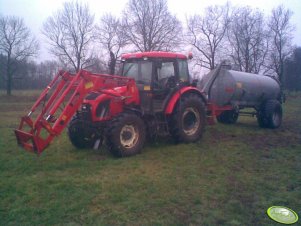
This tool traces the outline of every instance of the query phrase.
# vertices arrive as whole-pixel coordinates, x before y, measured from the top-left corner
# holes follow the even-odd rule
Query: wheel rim
[[[196,133],[199,128],[200,124],[200,116],[199,112],[195,109],[191,107],[186,109],[185,110],[183,114],[183,131],[188,135],[192,135]]]
[[[132,125],[126,125],[122,127],[120,134],[120,139],[121,145],[125,148],[131,148],[135,146],[136,145],[139,138],[139,134],[136,128]]]

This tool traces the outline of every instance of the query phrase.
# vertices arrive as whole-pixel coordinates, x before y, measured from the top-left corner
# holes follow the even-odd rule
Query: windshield
[[[127,77],[138,78],[138,63],[136,62],[134,63],[124,63],[123,76]]]
[[[152,72],[152,62],[148,61],[138,61],[134,62],[125,62],[123,68],[123,76],[134,78],[137,83],[148,84],[150,84],[151,80]]]

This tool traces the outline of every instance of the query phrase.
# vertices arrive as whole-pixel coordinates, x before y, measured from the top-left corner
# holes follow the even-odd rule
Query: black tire
[[[102,144],[102,140],[98,133],[97,135],[97,130],[86,125],[88,124],[83,121],[84,120],[80,120],[76,117],[74,117],[69,124],[68,129],[68,135],[71,142],[75,147],[80,149],[89,148],[93,148],[94,145],[97,139],[101,139]]]
[[[143,120],[140,117],[133,113],[122,113],[113,120],[108,131],[107,138],[107,145],[110,151],[114,156],[119,157],[125,157],[132,156],[136,154],[140,153],[145,141],[145,128]]]
[[[264,128],[268,128],[268,122],[265,116],[264,109],[260,109],[257,113],[257,120],[259,127]]]
[[[178,102],[176,107],[170,118],[169,123],[169,127],[170,133],[176,142],[183,142],[187,143],[191,142],[195,142],[201,139],[203,133],[205,129],[205,121],[206,117],[205,108],[203,101],[200,97],[194,94],[190,94],[192,95],[185,96]]]
[[[279,128],[282,122],[282,107],[279,101],[275,100],[267,100],[263,106],[262,106],[257,115],[257,120],[260,127],[265,128],[269,128],[274,129]]]
[[[235,110],[228,110],[230,111],[226,111],[222,112],[218,117],[217,115],[217,121],[221,123],[229,124],[233,124],[237,122],[239,115],[239,113]]]

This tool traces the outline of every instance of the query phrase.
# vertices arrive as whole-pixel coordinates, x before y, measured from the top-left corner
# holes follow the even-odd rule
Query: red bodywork
[[[68,124],[73,116],[79,109],[82,104],[89,104],[91,113],[91,118],[92,122],[99,122],[111,120],[115,116],[124,111],[124,106],[132,106],[139,109],[140,103],[139,91],[133,78],[100,74],[95,74],[81,69],[77,74],[72,74],[61,70],[42,93],[31,109],[28,115],[21,118],[21,122],[18,128],[15,132],[18,144],[28,151],[39,154],[50,144],[54,137],[59,135]],[[177,90],[169,100],[164,112],[167,115],[172,114],[177,103],[183,94],[195,93],[202,97],[207,109],[207,120],[209,124],[214,124],[216,116],[220,115],[223,111],[232,110],[231,106],[220,107],[212,103],[207,103],[205,96],[198,88],[189,85]],[[155,58],[188,59],[185,55],[176,53],[164,52],[144,52],[125,54],[121,58],[125,60],[141,58]],[[97,114],[97,109],[100,103],[105,103],[107,100],[109,112],[105,114]],[[92,94],[95,93],[95,98],[90,99],[86,98],[88,94]]]
[[[191,86],[186,86],[188,87],[184,87],[178,91],[173,95],[169,101],[167,106],[165,110],[165,114],[171,114],[173,111],[176,104],[180,98],[184,93],[196,93],[200,95],[202,95],[202,94],[199,89],[196,88]]]
[[[229,105],[225,106],[219,106],[213,103],[209,102],[208,103],[205,99],[203,100],[206,105],[207,113],[207,122],[210,126],[211,125],[215,124],[215,120],[217,116],[219,116],[222,112],[230,110],[233,110],[233,107]],[[165,110],[165,114],[168,115],[172,113],[178,101],[184,93],[194,93],[199,94],[199,95],[204,97],[204,93],[200,92],[201,91],[197,88],[189,86],[183,88],[174,94],[169,101],[169,102]]]
[[[124,105],[140,105],[139,94],[134,79],[126,77],[106,75],[102,74],[95,74],[82,70],[75,75],[64,71],[60,71],[53,80],[42,93],[32,108],[28,115],[21,118],[21,122],[18,129],[14,130],[17,138],[18,144],[27,150],[39,154],[48,146],[55,136],[59,135],[67,125],[71,118],[83,103],[84,99],[88,93],[93,92],[99,93],[98,101],[104,101],[100,98],[115,99],[111,101],[110,110],[110,115],[101,120],[107,120],[113,117],[122,111]],[[98,102],[94,100],[94,105]],[[94,118],[96,121],[101,119]]]
[[[136,59],[148,57],[151,58],[160,58],[179,59],[187,59],[187,58],[184,54],[168,52],[152,51],[154,52],[142,52],[132,53],[124,54],[122,55],[122,59],[126,60],[129,59]]]

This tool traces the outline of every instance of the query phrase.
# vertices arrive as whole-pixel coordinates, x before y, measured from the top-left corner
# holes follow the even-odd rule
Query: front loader
[[[142,150],[146,137],[151,139],[162,134],[169,134],[178,142],[194,142],[200,139],[204,131],[206,116],[206,99],[203,94],[190,79],[187,64],[187,57],[181,54],[165,52],[145,52],[126,54],[122,56],[123,67],[121,76],[97,74],[82,70],[75,74],[64,71],[60,71],[42,93],[28,114],[22,118],[19,128],[14,131],[19,145],[31,152],[39,154],[44,151],[55,137],[60,135],[68,125],[68,133],[71,143],[78,148],[98,148],[105,142],[112,155],[120,157],[135,155]]]

